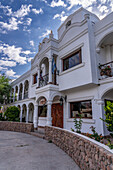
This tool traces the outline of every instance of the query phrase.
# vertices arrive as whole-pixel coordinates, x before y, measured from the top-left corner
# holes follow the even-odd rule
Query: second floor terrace
[[[113,77],[113,32],[110,33],[105,36],[104,37],[100,42],[99,46],[97,59],[99,63],[98,67],[99,71],[98,69],[99,73],[98,71],[99,75],[99,80],[105,79],[111,77]]]

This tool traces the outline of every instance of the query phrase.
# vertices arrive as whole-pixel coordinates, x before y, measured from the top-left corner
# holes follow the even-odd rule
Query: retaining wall
[[[18,122],[12,122],[4,121],[0,121],[0,130],[9,131],[22,132],[26,133],[33,132],[34,131],[34,127],[32,123],[28,123]]]
[[[82,170],[113,170],[113,149],[112,151],[106,146],[105,145],[95,141],[95,140],[89,138],[80,134],[66,130],[54,127],[48,126],[46,126],[45,129],[45,138],[48,140],[50,140],[59,147],[67,153],[78,165]]]

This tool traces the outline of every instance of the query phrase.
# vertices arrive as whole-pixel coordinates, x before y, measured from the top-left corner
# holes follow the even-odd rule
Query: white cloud
[[[5,57],[7,61],[4,61],[5,62],[3,63],[3,60],[1,65],[4,64],[5,63],[7,66],[14,66],[13,65],[13,63],[15,67],[15,62],[21,64],[26,64],[27,62],[27,57],[29,56],[25,56],[33,53],[29,50],[25,50],[25,51],[21,49],[23,48],[19,47],[15,47],[14,45],[11,46],[7,44],[1,44],[0,47],[0,53],[3,53],[4,56],[7,56],[7,58]],[[10,64],[8,65],[8,61],[9,63],[10,61],[11,65]]]
[[[31,44],[29,45],[34,46],[34,41],[32,40],[28,42]]]
[[[0,60],[0,66],[5,66],[12,67],[16,66],[16,62],[12,61],[2,60]]]
[[[66,7],[68,5],[63,2],[65,1],[59,0],[57,1],[53,0],[50,5],[52,7],[60,7],[58,6]]]
[[[39,36],[39,38],[43,38],[49,35],[51,31],[52,30],[46,29],[46,32],[44,34],[43,32],[41,36]]]
[[[0,33],[3,34],[7,34],[7,31],[0,28]]]
[[[0,66],[0,71],[3,71],[8,69],[4,67],[2,67]]]
[[[99,1],[93,0],[67,0],[67,2],[69,5],[67,8],[67,10],[69,10],[73,7],[76,6],[74,7],[83,6],[81,7],[85,8],[91,12],[95,13],[100,19],[104,18],[104,17],[112,11],[113,11],[113,0],[97,0]]]
[[[103,5],[99,5],[98,8],[101,13],[106,12],[104,13],[108,13],[109,10],[107,6]]]
[[[44,2],[47,4],[47,0],[41,0]]]
[[[26,26],[24,26],[23,29],[23,31],[30,33],[31,33],[31,30],[26,28],[28,27]]]
[[[23,17],[27,15],[28,15],[31,10],[30,8],[32,7],[31,3],[30,5],[26,6],[28,5],[22,5],[20,9],[13,13],[13,17],[14,16],[18,18]]]
[[[20,52],[26,55],[32,54],[33,53],[29,50],[25,50],[27,51],[22,51]]]
[[[9,70],[8,70],[5,72],[6,76],[11,77],[18,78],[20,76],[15,74],[17,73],[15,72],[11,69]]]
[[[59,0],[57,1],[53,0],[52,1],[50,5],[52,7],[60,7],[58,6],[66,7],[68,5],[63,2],[65,1]]]
[[[18,28],[18,25],[23,23],[21,21],[17,21],[17,19],[13,17],[10,19],[9,18],[9,23],[4,22],[0,22],[0,24],[2,28],[10,31],[13,30],[18,30],[19,26]]]
[[[28,57],[28,62],[32,62],[31,61],[33,58],[31,56],[29,59]]]
[[[65,21],[68,16],[66,16],[64,11],[63,10],[61,14],[58,14],[54,15],[53,19],[56,19],[57,18],[61,20],[61,22]]]
[[[97,1],[93,0],[67,0],[67,2],[71,5],[66,9],[70,10],[73,6],[78,5],[80,5],[85,8],[91,5]]]
[[[43,10],[41,8],[38,10],[34,8],[34,9],[31,10],[36,14],[43,14]]]
[[[27,18],[26,24],[29,25],[31,25],[32,19],[31,18]]]
[[[11,6],[3,6],[0,2],[0,8],[4,10],[3,11],[6,15],[10,16],[12,13],[12,8],[9,7]]]

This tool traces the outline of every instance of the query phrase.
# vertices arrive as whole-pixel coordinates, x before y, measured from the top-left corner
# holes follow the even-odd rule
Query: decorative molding
[[[80,63],[82,64],[79,64],[71,68],[60,73],[59,72],[59,76],[61,76],[75,70],[85,66],[85,63]]]
[[[61,56],[58,57],[61,59],[62,59],[70,55],[71,52],[72,54],[75,50],[75,53],[78,49],[83,47],[84,45],[84,43],[82,43],[80,44],[68,51],[68,55],[67,52],[65,53]]]
[[[93,100],[94,98],[94,96],[87,96],[83,97],[73,98],[69,99],[69,96],[67,102],[73,102],[86,100]]]
[[[102,28],[101,28],[98,30],[94,32],[95,37],[96,36],[101,33],[103,33],[103,32],[111,27],[113,27],[113,21],[111,22],[107,25],[103,27],[102,25]]]

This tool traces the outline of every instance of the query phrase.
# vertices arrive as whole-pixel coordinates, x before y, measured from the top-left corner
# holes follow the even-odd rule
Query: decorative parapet
[[[106,148],[108,147],[87,137],[80,134],[63,129],[49,126],[46,126],[45,129],[45,138],[50,141],[50,140],[59,147],[67,153],[78,165],[82,170],[88,170],[92,169],[95,170],[100,169],[113,170],[113,151],[109,151],[111,150]]]
[[[29,133],[34,131],[34,127],[32,123],[28,123],[16,122],[1,121],[0,122],[0,130],[8,131],[12,131],[19,132]]]

